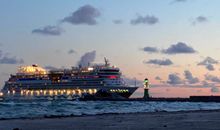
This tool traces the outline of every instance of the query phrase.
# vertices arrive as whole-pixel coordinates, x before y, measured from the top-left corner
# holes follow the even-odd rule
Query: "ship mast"
[[[105,57],[104,56],[105,65],[106,67],[110,66],[109,60]]]

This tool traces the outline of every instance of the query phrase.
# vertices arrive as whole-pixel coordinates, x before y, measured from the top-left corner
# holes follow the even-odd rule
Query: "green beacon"
[[[146,77],[146,79],[144,79],[144,99],[149,99],[149,81]]]

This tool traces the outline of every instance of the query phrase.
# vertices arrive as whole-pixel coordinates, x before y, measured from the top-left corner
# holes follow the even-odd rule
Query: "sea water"
[[[164,111],[169,112],[180,111],[203,110],[211,110],[220,109],[220,103],[206,103],[196,102],[198,103],[192,102],[154,102],[132,101],[50,101],[26,102],[28,101],[22,102],[17,102],[10,101],[6,102],[0,102],[0,119],[4,119],[25,118],[31,118],[61,116],[74,116],[89,115],[93,115],[111,113],[127,113],[150,112],[157,112]]]

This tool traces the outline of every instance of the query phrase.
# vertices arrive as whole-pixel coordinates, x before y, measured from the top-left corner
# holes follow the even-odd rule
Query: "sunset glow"
[[[219,61],[220,57],[219,53],[220,47],[219,27],[220,19],[219,8],[220,0],[186,0],[182,1],[172,0],[111,0],[102,1],[98,0],[88,1],[90,0],[78,1],[66,0],[30,1],[28,0],[16,1],[0,0],[0,16],[2,17],[0,27],[0,83],[1,89],[10,75],[16,73],[18,67],[25,66],[19,70],[22,72],[46,74],[46,70],[55,69],[69,69],[74,66],[93,64],[104,64],[104,56],[109,60],[112,66],[115,65],[120,68],[126,81],[131,85],[136,85],[140,87],[133,96],[142,96],[143,92],[143,83],[145,78],[149,79],[151,96],[156,97],[187,97],[191,95],[220,95],[219,87],[220,79],[220,65]],[[43,67],[38,68],[31,66],[26,66],[37,63]],[[115,76],[109,76],[110,79],[115,79]],[[94,68],[90,68],[86,71],[92,71]],[[59,93],[51,91],[50,94]],[[47,93],[45,92],[36,92],[39,93]],[[66,93],[73,93],[69,91]]]

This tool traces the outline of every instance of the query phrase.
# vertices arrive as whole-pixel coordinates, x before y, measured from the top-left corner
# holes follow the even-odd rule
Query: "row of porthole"
[[[65,90],[66,89],[62,90],[21,90],[20,93],[17,93],[23,96],[34,96],[32,95],[36,96],[47,95],[53,96],[51,95],[68,95],[79,94],[86,93],[93,94],[97,92],[97,89],[86,89],[80,90],[82,89],[69,90]],[[15,90],[11,90],[13,91],[8,91],[8,94],[14,94],[12,95],[16,94]]]
[[[110,92],[116,92],[125,93],[130,91],[127,89],[111,89]]]

